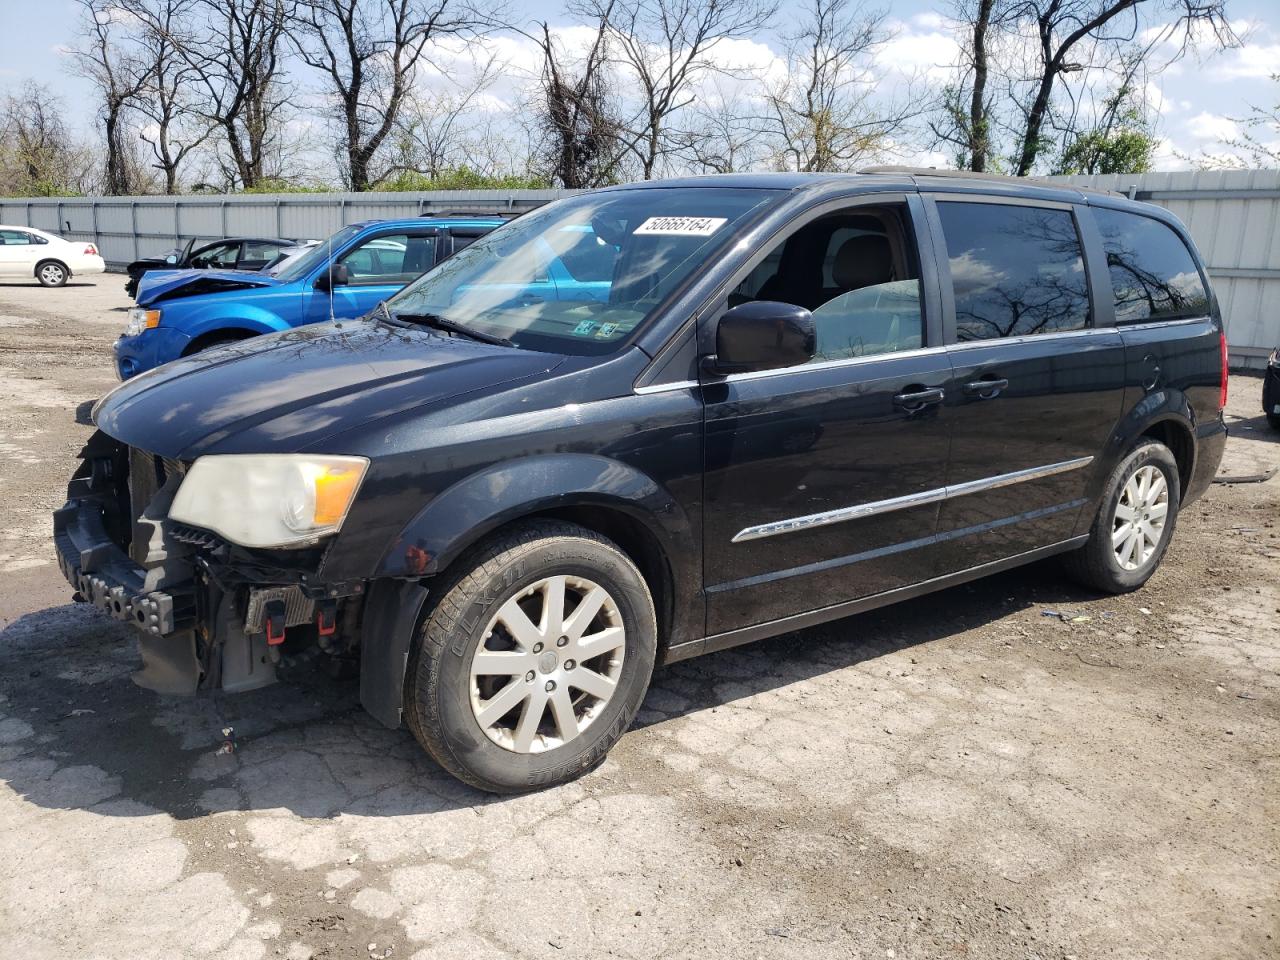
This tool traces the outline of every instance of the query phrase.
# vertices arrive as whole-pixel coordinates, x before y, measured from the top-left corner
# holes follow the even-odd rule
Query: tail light
[[[1220,336],[1221,369],[1220,400],[1219,406],[1220,410],[1226,408],[1228,397],[1228,343],[1224,330]]]
[[[98,251],[97,246],[91,243],[86,245],[83,251],[84,255],[98,255]]]

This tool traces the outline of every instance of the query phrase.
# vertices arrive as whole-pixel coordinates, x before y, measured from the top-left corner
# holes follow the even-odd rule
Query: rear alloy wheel
[[[1169,507],[1169,486],[1160,470],[1150,465],[1145,465],[1132,474],[1124,486],[1114,509],[1112,523],[1112,546],[1118,565],[1126,571],[1136,570],[1147,564],[1161,544]]]
[[[1180,484],[1177,462],[1168,448],[1156,440],[1142,440],[1113,470],[1106,484],[1098,512],[1085,545],[1064,557],[1064,565],[1073,577],[1086,585],[1108,593],[1124,593],[1141,587],[1154,573],[1172,538],[1180,501]]]
[[[633,562],[607,539],[582,527],[557,521],[535,521],[515,526],[473,549],[430,586],[437,599],[427,615],[411,653],[405,682],[404,711],[409,727],[431,756],[453,775],[474,786],[496,792],[518,792],[565,782],[596,766],[631,723],[647,689],[656,656],[656,617],[647,584]]]
[[[59,287],[65,285],[69,277],[69,272],[66,267],[59,263],[50,261],[43,263],[37,268],[36,276],[43,287]]]

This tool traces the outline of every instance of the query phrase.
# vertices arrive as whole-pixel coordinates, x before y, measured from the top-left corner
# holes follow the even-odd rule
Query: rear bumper
[[[173,328],[162,325],[134,336],[122,336],[113,344],[113,354],[118,377],[123,381],[155,367],[179,358],[190,343],[191,337]]]
[[[1262,393],[1262,400],[1263,412],[1272,418],[1280,416],[1280,366],[1274,366],[1268,365],[1264,377]]]
[[[100,274],[105,272],[105,261],[99,256],[83,256],[73,260],[68,265],[73,275],[83,275]]]
[[[1223,455],[1227,438],[1227,429],[1220,413],[1216,418],[1198,425],[1196,431],[1196,453],[1192,476],[1182,499],[1182,507],[1193,502],[1207,491],[1218,471]]]

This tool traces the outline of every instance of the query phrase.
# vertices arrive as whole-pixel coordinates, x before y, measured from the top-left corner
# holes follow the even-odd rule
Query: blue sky
[[[1158,132],[1163,139],[1158,166],[1171,170],[1188,166],[1178,155],[1196,155],[1236,131],[1230,118],[1245,115],[1250,104],[1275,105],[1278,87],[1267,74],[1280,72],[1280,9],[1273,0],[1229,0],[1230,15],[1246,36],[1243,47],[1210,57],[1188,57],[1154,78],[1150,95],[1161,104]],[[94,104],[88,83],[72,74],[65,49],[76,42],[78,7],[72,0],[0,0],[0,91],[7,93],[29,76],[47,84],[63,97],[72,127],[86,133],[93,120]],[[898,36],[879,54],[881,61],[904,71],[937,72],[954,50],[954,40],[939,14],[946,9],[947,0],[899,2],[888,3],[889,18]],[[540,0],[512,0],[513,17],[529,20],[549,16],[552,23],[563,22],[558,5]],[[776,32],[763,32],[754,38],[755,56],[782,48]],[[522,57],[519,41],[508,39],[500,47],[517,61]]]

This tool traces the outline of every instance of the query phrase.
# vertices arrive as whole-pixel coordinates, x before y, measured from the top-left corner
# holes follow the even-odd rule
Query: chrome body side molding
[[[1040,466],[883,500],[839,508],[834,510],[747,527],[735,535],[730,542],[739,543],[829,525],[914,507],[1050,476],[1086,467],[1094,460],[1093,455],[1056,463]]]

